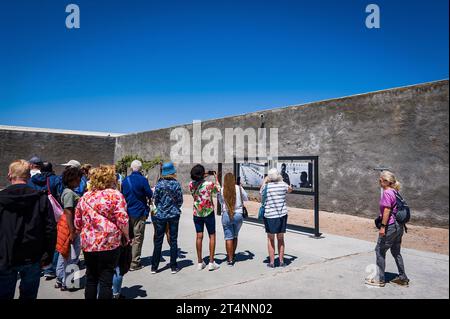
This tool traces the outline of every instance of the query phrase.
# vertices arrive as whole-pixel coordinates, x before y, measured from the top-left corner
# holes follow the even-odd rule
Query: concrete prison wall
[[[3,127],[0,127],[0,168],[0,189],[5,187],[8,183],[7,179],[8,167],[9,163],[17,159],[29,159],[34,155],[38,155],[42,160],[51,162],[57,174],[62,173],[63,167],[58,165],[67,162],[72,159],[77,160],[82,163],[89,163],[94,165],[105,164],[113,164],[114,158],[115,138],[106,134],[99,134],[91,133],[50,130],[40,130],[23,128]]]
[[[412,208],[414,222],[418,224],[448,227],[449,203],[449,87],[448,80],[440,81],[300,105],[281,108],[202,122],[202,129],[217,128],[224,134],[224,128],[257,128],[261,126],[261,114],[265,115],[265,128],[279,128],[279,156],[299,156],[318,155],[320,159],[320,208],[323,210],[372,218],[377,215],[380,190],[378,184],[378,172],[374,171],[374,167],[386,167],[394,172],[403,185],[403,193]],[[158,130],[119,136],[116,144],[115,161],[129,154],[136,154],[150,160],[158,155],[168,159],[170,155],[170,149],[176,142],[170,140],[170,133],[174,128]],[[288,196],[288,204],[297,207],[311,207],[311,197],[292,194]],[[189,172],[192,164],[181,164],[178,168],[178,176],[186,192],[189,179]],[[223,164],[224,173],[233,169],[232,164]],[[192,124],[181,126],[189,130],[192,138]],[[217,169],[217,165],[206,165],[206,169]]]
[[[372,218],[377,215],[379,197],[378,172],[374,171],[374,167],[386,167],[394,172],[403,185],[403,193],[412,208],[414,223],[424,225],[448,227],[449,201],[449,82],[446,80],[312,103],[269,110],[202,122],[202,129],[217,128],[224,134],[225,128],[260,128],[263,113],[266,128],[278,128],[280,156],[299,156],[318,155],[320,159],[320,209],[328,211]],[[56,165],[74,158],[82,163],[101,164],[110,164],[126,155],[138,155],[149,160],[159,155],[169,160],[171,147],[177,142],[169,140],[172,129],[185,127],[193,137],[191,124],[176,127],[125,135],[102,133],[33,129],[0,126],[0,163],[3,168],[0,172],[0,188],[7,186],[7,167],[12,160],[20,158],[28,159],[36,154]],[[288,198],[288,204],[297,207],[312,208],[312,197],[290,194]],[[178,175],[186,193],[191,164],[178,164]],[[223,164],[224,173],[233,171],[233,164]],[[156,176],[155,172],[150,173],[150,182],[154,186]],[[217,164],[205,165],[207,169],[217,169]],[[62,171],[62,167],[54,165],[58,174]]]

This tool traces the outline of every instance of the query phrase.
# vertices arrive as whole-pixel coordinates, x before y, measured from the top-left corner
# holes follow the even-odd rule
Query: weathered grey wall
[[[378,173],[373,170],[374,167],[389,167],[403,184],[403,192],[413,210],[413,222],[420,224],[448,227],[449,203],[449,84],[447,80],[436,82],[330,100],[203,122],[201,128],[216,127],[223,131],[225,127],[259,128],[260,124],[260,114],[265,114],[266,128],[275,127],[279,128],[279,156],[319,155],[320,159],[320,205],[322,210],[374,218],[378,210],[379,191],[378,184]],[[158,155],[169,158],[171,145],[170,132],[173,128],[169,128],[117,137],[115,156],[116,161],[126,154],[137,154],[145,158],[150,159]],[[301,207],[311,207],[311,199],[305,196],[289,195],[289,204]],[[179,177],[185,189],[189,180],[190,165],[179,165]],[[232,165],[224,165],[224,171],[232,171]],[[186,125],[187,130],[192,131],[192,125]],[[211,165],[207,168],[216,168]]]
[[[449,82],[442,81],[295,106],[202,122],[202,128],[216,127],[223,132],[226,127],[258,128],[260,124],[260,114],[265,114],[266,128],[279,127],[279,156],[316,155],[320,156],[320,201],[322,210],[374,218],[378,209],[379,190],[377,182],[379,174],[372,169],[379,166],[387,167],[396,173],[403,185],[403,192],[413,209],[413,221],[418,224],[448,227],[449,203]],[[73,159],[94,165],[111,163],[127,154],[136,154],[150,160],[158,155],[169,158],[171,145],[170,134],[172,128],[158,130],[116,137],[108,137],[0,129],[0,187],[6,186],[7,165],[13,160],[19,158],[29,159],[35,153],[43,158],[57,164]],[[289,204],[299,207],[311,207],[311,198],[297,195],[289,195]],[[178,175],[186,191],[191,164],[178,166]],[[224,172],[232,170],[232,165],[224,165]],[[217,169],[216,165],[206,165],[207,169]],[[192,125],[184,125],[188,130],[192,133]],[[55,165],[58,174],[63,169]],[[150,181],[154,183],[153,173]]]
[[[0,188],[7,186],[7,178],[8,166],[11,161],[18,159],[29,159],[36,154],[46,161],[50,161],[58,174],[62,172],[63,167],[55,164],[65,163],[72,159],[78,160],[82,163],[89,163],[94,165],[105,164],[113,164],[114,159],[115,137],[107,137],[41,132],[23,131],[0,129],[0,168]]]

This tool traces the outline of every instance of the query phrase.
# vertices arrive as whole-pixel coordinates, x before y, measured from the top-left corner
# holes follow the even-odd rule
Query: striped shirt
[[[286,196],[289,186],[285,182],[281,181],[282,182],[273,182],[269,183],[261,190],[261,194],[263,194],[266,187],[268,187],[267,192],[267,196],[265,204],[265,211],[264,218],[276,218],[285,216],[288,213],[286,203]]]

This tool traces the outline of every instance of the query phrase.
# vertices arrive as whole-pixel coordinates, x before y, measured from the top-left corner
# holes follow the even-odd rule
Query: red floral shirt
[[[124,196],[117,190],[111,189],[89,191],[80,199],[76,208],[74,221],[76,230],[81,231],[81,246],[83,251],[90,252],[113,250],[119,247],[121,243],[122,232],[119,228],[128,227],[128,219],[126,203]]]
[[[193,205],[193,212],[194,216],[202,217],[206,217],[210,215],[210,214],[214,212],[213,194],[217,193],[221,191],[220,185],[209,181],[203,181],[200,185],[196,186],[192,180],[189,185],[189,188],[194,200]]]

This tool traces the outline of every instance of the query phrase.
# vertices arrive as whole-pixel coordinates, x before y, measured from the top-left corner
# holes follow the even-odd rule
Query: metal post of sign
[[[319,161],[318,157],[315,157],[314,162],[314,176],[315,180],[314,181],[314,193],[315,191],[314,200],[314,233],[315,237],[319,237],[322,235],[319,231],[319,180],[318,182],[319,176]]]

